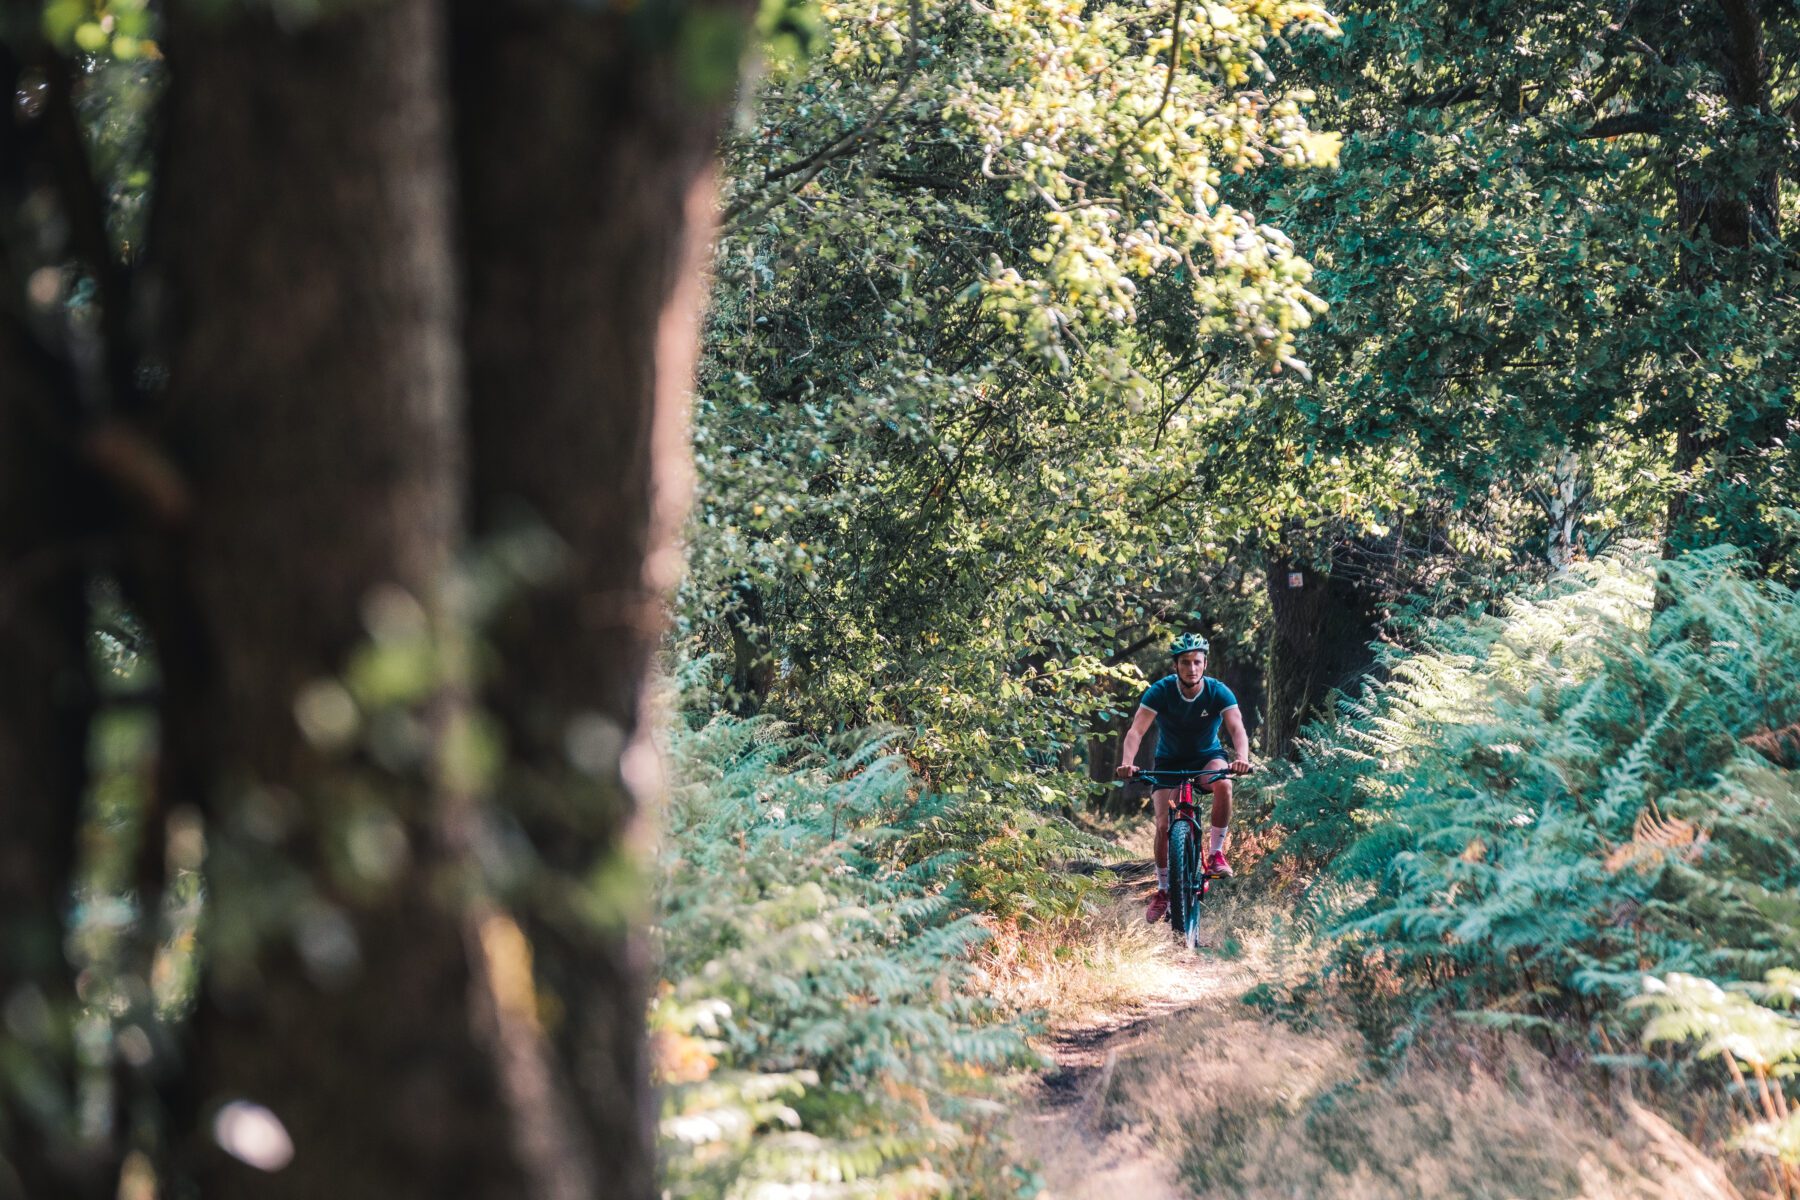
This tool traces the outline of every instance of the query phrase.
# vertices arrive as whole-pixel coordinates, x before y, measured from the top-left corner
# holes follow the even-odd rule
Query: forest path
[[[1052,1061],[1021,1093],[1010,1128],[1019,1151],[1037,1163],[1045,1200],[1293,1200],[1327,1194],[1342,1200],[1677,1200],[1743,1200],[1718,1164],[1626,1090],[1606,1096],[1516,1039],[1440,1026],[1409,1068],[1393,1076],[1367,1070],[1362,1037],[1330,1007],[1298,1025],[1244,1001],[1251,988],[1291,973],[1280,938],[1270,934],[1272,910],[1240,879],[1202,911],[1199,953],[1172,944],[1142,968],[1155,985],[1152,999],[1096,1006],[1053,1025],[1037,1045]],[[1141,937],[1149,868],[1125,866],[1098,921]]]
[[[1133,1200],[1176,1200],[1197,1194],[1183,1179],[1183,1164],[1172,1160],[1168,1139],[1132,1120],[1135,1111],[1156,1102],[1155,1093],[1174,1086],[1226,1097],[1246,1089],[1273,1094],[1292,1080],[1282,1067],[1302,1061],[1320,1065],[1349,1061],[1341,1049],[1326,1037],[1301,1035],[1241,1003],[1246,992],[1263,978],[1259,960],[1222,956],[1219,922],[1203,909],[1200,952],[1173,947],[1157,998],[1054,1026],[1037,1044],[1053,1062],[1022,1099],[1013,1132],[1037,1162],[1046,1187],[1041,1200],[1097,1200],[1129,1196]],[[1127,919],[1141,921],[1151,882],[1148,863],[1118,868],[1113,900]],[[1122,1104],[1124,1090],[1147,1087],[1153,1095],[1133,1094]]]

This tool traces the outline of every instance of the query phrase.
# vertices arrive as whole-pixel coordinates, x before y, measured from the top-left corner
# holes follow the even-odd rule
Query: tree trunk
[[[134,437],[177,502],[133,512],[122,572],[155,637],[163,676],[158,804],[192,806],[206,822],[203,982],[179,1060],[160,1058],[176,1151],[158,1185],[208,1196],[645,1198],[656,1195],[636,850],[639,802],[648,784],[644,683],[680,558],[673,540],[687,494],[683,410],[698,329],[712,157],[748,6],[677,5],[655,11],[528,3],[463,4],[448,38],[435,0],[379,0],[295,13],[188,0],[167,12],[170,87],[154,246],[170,380]],[[86,748],[85,614],[69,455],[93,430],[49,431],[43,378],[10,297],[0,310],[0,771],[7,1026],[40,1035],[60,1108],[31,1129],[8,1123],[0,1183],[41,1195],[111,1194],[104,1168],[79,1187],[57,1137],[75,1127],[68,1025],[74,993],[62,946]],[[509,735],[505,801],[539,859],[518,873],[519,923],[481,890],[478,799],[445,766],[459,700],[429,648],[437,595],[470,527],[458,503],[468,494],[483,532],[507,529],[520,509],[563,542],[562,569],[516,595],[493,632],[499,663],[486,695]],[[421,678],[384,700],[352,666],[411,646]],[[106,345],[104,360],[132,379],[131,348]],[[109,311],[104,338],[129,324]]]
[[[1720,153],[1686,162],[1676,170],[1675,189],[1678,228],[1686,239],[1678,264],[1679,286],[1699,295],[1748,265],[1740,254],[1755,244],[1778,242],[1780,235],[1782,153],[1772,147],[1747,171],[1734,153]],[[1708,524],[1730,522],[1742,515],[1732,510],[1758,501],[1731,482],[1740,472],[1742,455],[1760,453],[1783,436],[1790,414],[1777,405],[1731,432],[1706,424],[1701,397],[1689,397],[1677,428],[1673,466],[1679,478],[1666,507],[1664,558],[1720,539]],[[1725,99],[1740,122],[1767,120],[1771,112],[1769,69],[1761,14],[1756,0],[1721,0],[1722,24],[1704,30],[1694,41],[1724,83]],[[1752,549],[1764,557],[1779,553],[1783,539],[1765,536]],[[1709,467],[1704,464],[1723,450],[1723,459]],[[1719,261],[1721,252],[1736,259],[1727,265]],[[1667,600],[1659,591],[1658,607]]]
[[[76,1094],[74,1028],[77,1005],[73,974],[64,952],[63,915],[70,901],[92,697],[86,662],[85,568],[76,525],[83,503],[66,432],[55,419],[56,391],[22,324],[0,306],[0,1009],[14,1062],[0,1088],[0,1195],[80,1197],[110,1195],[106,1156],[81,1138]],[[24,1067],[38,1077],[27,1089]]]
[[[27,236],[26,206],[52,188],[45,154],[46,122],[28,120],[19,96],[24,65],[9,45],[0,46],[0,225],[0,414],[0,1015],[0,1030],[11,1064],[0,1081],[0,1195],[88,1197],[111,1195],[112,1147],[92,1145],[80,1130],[74,1026],[77,1000],[72,968],[64,952],[64,915],[70,903],[93,695],[86,661],[87,615],[84,590],[89,550],[81,543],[92,517],[93,481],[78,479],[70,426],[71,380],[34,336],[33,326],[55,326],[54,306],[28,296],[27,280],[56,251]]]
[[[506,1109],[482,1038],[462,916],[452,900],[422,767],[384,765],[309,741],[295,715],[303,688],[342,675],[351,652],[365,641],[367,604],[386,587],[429,604],[452,561],[460,452],[447,141],[437,8],[427,0],[333,6],[297,30],[260,8],[224,9],[194,0],[169,14],[169,155],[163,178],[163,261],[173,302],[166,437],[193,490],[193,521],[170,550],[162,590],[188,597],[196,629],[158,631],[187,652],[165,655],[172,745],[205,747],[207,857],[206,970],[187,1066],[185,1163],[206,1198],[524,1196],[526,1185],[507,1138]],[[293,1138],[292,1163],[269,1174],[220,1151],[212,1114],[234,1100],[267,1106]],[[356,857],[356,830],[376,829],[381,858]],[[430,748],[408,742],[400,755],[422,758]],[[388,612],[409,607],[387,591]]]
[[[724,609],[724,619],[729,629],[733,648],[733,669],[729,702],[732,713],[741,717],[749,717],[761,712],[775,681],[775,664],[760,590],[748,578],[741,578],[734,586]]]
[[[1546,557],[1553,571],[1558,574],[1565,573],[1576,559],[1576,534],[1581,508],[1578,498],[1579,462],[1572,450],[1564,449],[1558,457],[1552,472],[1551,489],[1546,495],[1544,507],[1548,525]]]
[[[1266,680],[1268,708],[1263,728],[1262,751],[1267,756],[1286,756],[1304,724],[1318,714],[1318,706],[1331,689],[1348,687],[1374,661],[1368,646],[1376,632],[1370,601],[1353,582],[1326,574],[1277,554],[1269,560],[1267,583],[1272,611],[1270,657]]]
[[[504,793],[546,871],[519,901],[541,992],[563,1017],[552,1030],[561,1084],[592,1158],[583,1165],[589,1196],[654,1196],[653,1121],[644,1051],[645,953],[638,934],[643,890],[636,884],[642,801],[654,781],[644,719],[646,677],[681,561],[673,539],[689,496],[685,417],[702,297],[702,261],[712,224],[710,166],[727,96],[674,56],[704,20],[741,30],[746,14],[701,6],[680,9],[663,31],[622,8],[465,0],[453,6],[463,249],[467,260],[467,356],[471,411],[472,492],[478,533],[500,534],[525,521],[552,532],[565,550],[560,569],[516,595],[495,631],[500,667],[487,693],[513,751]]]

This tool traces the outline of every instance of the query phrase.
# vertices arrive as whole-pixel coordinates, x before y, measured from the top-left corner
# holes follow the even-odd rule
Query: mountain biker
[[[1127,779],[1138,773],[1135,763],[1140,741],[1153,723],[1157,730],[1154,771],[1201,772],[1228,769],[1235,775],[1250,772],[1248,739],[1236,698],[1226,685],[1205,675],[1209,645],[1207,639],[1192,633],[1179,636],[1169,646],[1176,671],[1147,688],[1122,743],[1122,764],[1115,773]],[[1154,849],[1158,888],[1146,911],[1147,922],[1160,921],[1168,907],[1168,846],[1172,804],[1179,789],[1171,787],[1154,789],[1155,827]],[[1234,874],[1224,855],[1225,838],[1232,811],[1232,780],[1223,776],[1210,785],[1213,794],[1209,851],[1202,865],[1208,874],[1228,876]],[[1228,762],[1218,736],[1222,724],[1232,741],[1233,756]]]

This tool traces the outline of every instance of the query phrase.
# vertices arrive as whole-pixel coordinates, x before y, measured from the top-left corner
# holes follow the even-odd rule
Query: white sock
[[[1168,888],[1168,876],[1169,872],[1167,867],[1158,867],[1156,873],[1157,877],[1158,889],[1165,892]]]
[[[1212,853],[1222,853],[1227,831],[1227,827],[1210,827],[1210,848]]]

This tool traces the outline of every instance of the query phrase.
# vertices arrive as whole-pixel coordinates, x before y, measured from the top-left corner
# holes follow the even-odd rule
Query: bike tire
[[[1193,823],[1184,819],[1172,822],[1169,835],[1169,919],[1174,933],[1192,947],[1196,945],[1199,911],[1206,887],[1201,861],[1202,847],[1201,838]]]

